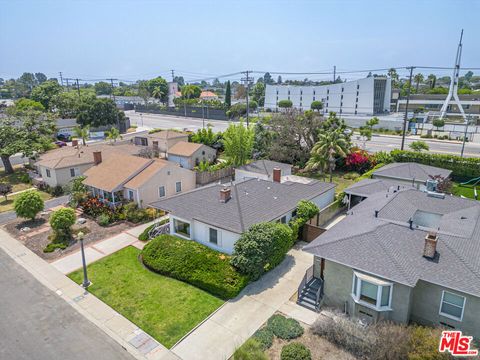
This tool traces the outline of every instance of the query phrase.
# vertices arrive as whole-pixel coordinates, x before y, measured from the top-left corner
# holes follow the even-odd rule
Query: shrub
[[[12,192],[13,187],[11,184],[5,183],[0,183],[0,195],[4,197],[6,202],[7,200],[7,195]]]
[[[50,217],[49,222],[51,226],[54,231],[54,238],[53,242],[58,244],[59,243],[66,243],[70,240],[71,236],[71,226],[75,225],[76,218],[75,211],[71,208],[63,208],[54,212]]]
[[[101,214],[96,218],[96,222],[101,226],[108,226],[111,222],[110,216],[108,214],[104,213],[105,214]]]
[[[385,151],[382,151],[378,152],[373,155],[375,159],[375,163],[378,164],[388,164],[392,162],[393,161],[392,157],[390,153]]]
[[[279,314],[273,316],[268,320],[267,325],[268,329],[273,332],[273,334],[282,339],[286,340],[293,339],[299,337],[303,334],[304,330],[297,320],[291,318],[287,318]]]
[[[264,351],[268,349],[272,346],[274,335],[272,331],[267,327],[263,327],[255,332],[253,336],[253,338],[259,342],[261,346]]]
[[[33,220],[38,213],[44,209],[44,202],[39,193],[33,190],[31,190],[21,193],[15,197],[14,204],[14,209],[17,216]]]
[[[281,356],[281,360],[311,360],[311,353],[309,349],[304,345],[300,343],[296,342],[292,342],[292,343],[285,345],[282,347]]]
[[[60,243],[54,242],[52,242],[48,244],[43,250],[44,253],[49,253],[53,252],[57,249],[65,249],[67,246],[67,244],[63,242],[58,242]]]
[[[420,152],[423,150],[429,151],[429,145],[424,141],[419,140],[417,141],[413,141],[413,142],[409,144],[409,146],[412,150],[416,152]],[[435,137],[437,136],[436,134]]]
[[[409,360],[424,360],[422,359],[437,360],[450,359],[451,357],[446,353],[440,353],[438,350],[438,343],[441,336],[441,329],[437,328],[432,328],[414,325],[414,326],[410,327],[409,348],[408,357]]]
[[[249,283],[249,278],[237,272],[235,268],[230,265],[230,256],[224,254],[211,249],[194,241],[187,241],[171,235],[161,235],[148,243],[145,247],[142,252],[143,263],[149,268],[154,271],[191,284],[209,292],[212,294],[224,299],[228,299],[236,296]]]
[[[278,223],[265,222],[252,225],[248,231],[244,232],[234,246],[234,253],[231,260],[231,264],[236,267],[239,271],[255,280],[259,278],[263,273],[267,272],[277,266],[284,258],[286,254],[293,244],[292,235],[292,230],[286,225]]]
[[[374,159],[366,151],[362,150],[358,150],[348,154],[345,160],[345,165],[347,169],[361,173],[363,173],[371,169],[374,164]]]
[[[87,215],[92,217],[95,218],[101,214],[110,212],[110,209],[105,205],[96,197],[90,197],[85,201],[80,204],[83,209],[83,212]]]
[[[254,339],[250,338],[240,347],[236,350],[233,356],[233,360],[268,360],[268,357],[264,353],[260,344]]]
[[[360,177],[360,174],[356,172],[349,172],[344,175],[343,176],[344,179],[351,180],[355,180]]]
[[[300,200],[298,204],[297,205],[297,213],[296,217],[304,219],[306,221],[307,221],[312,218],[318,214],[320,210],[319,209],[313,202],[305,200]]]
[[[17,175],[18,180],[23,183],[27,184],[31,183],[31,179],[27,172],[19,172]]]

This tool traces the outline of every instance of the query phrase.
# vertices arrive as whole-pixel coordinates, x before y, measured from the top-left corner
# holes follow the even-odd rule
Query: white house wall
[[[232,254],[234,249],[234,245],[236,241],[240,238],[240,234],[235,233],[213,226],[194,220],[193,223],[193,239],[200,243],[218,251],[220,251],[228,254]],[[209,242],[209,228],[215,228],[218,232],[218,245],[213,244]]]

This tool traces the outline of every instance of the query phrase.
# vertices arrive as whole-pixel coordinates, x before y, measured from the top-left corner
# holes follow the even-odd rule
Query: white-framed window
[[[218,245],[219,241],[219,234],[217,229],[213,228],[209,228],[209,242],[213,244]]]
[[[446,291],[442,291],[442,297],[439,312],[440,315],[459,321],[462,321],[463,317],[466,299],[464,296],[459,295]]]
[[[185,237],[190,238],[190,223],[179,220],[174,218],[173,221],[174,226],[174,230],[175,234]]]
[[[73,177],[79,176],[79,169],[77,168],[70,168],[70,176]]]
[[[181,181],[177,181],[175,185],[176,191],[178,193],[182,191],[182,185]]]
[[[159,189],[159,197],[161,198],[166,196],[166,193],[165,186],[160,186]]]
[[[134,192],[132,190],[128,190],[128,199],[131,201],[135,200],[134,199]]]
[[[51,177],[51,173],[49,169],[46,169],[46,175],[47,177]]]
[[[393,284],[376,278],[372,276],[356,272],[353,273],[352,296],[355,302],[379,311],[391,310],[392,290]]]

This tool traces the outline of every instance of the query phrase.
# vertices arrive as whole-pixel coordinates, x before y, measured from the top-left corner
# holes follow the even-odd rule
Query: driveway
[[[60,197],[54,198],[49,200],[45,202],[45,210],[47,210],[67,203],[69,198],[68,196],[62,196]],[[6,212],[0,213],[0,225],[2,225],[7,223],[13,220],[17,217],[14,211],[10,211]]]
[[[39,282],[29,273],[0,249],[0,314],[0,337],[1,341],[0,354],[0,359],[23,360],[35,359],[44,360],[66,359],[71,360],[97,359],[108,360],[130,360],[134,358],[124,349],[92,323],[87,320],[62,299]]]

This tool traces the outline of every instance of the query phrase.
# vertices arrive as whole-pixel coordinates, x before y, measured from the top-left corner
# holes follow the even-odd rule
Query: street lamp
[[[82,259],[83,273],[84,277],[82,285],[82,287],[86,289],[90,286],[91,282],[88,280],[86,263],[85,256],[84,246],[83,239],[84,234],[81,232],[77,235],[80,242],[81,252]]]

